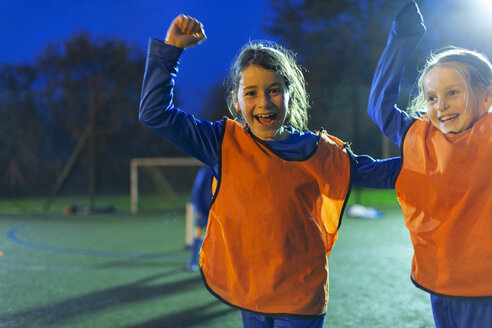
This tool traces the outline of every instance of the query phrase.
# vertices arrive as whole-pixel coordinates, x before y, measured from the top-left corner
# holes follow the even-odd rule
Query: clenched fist
[[[164,42],[171,45],[184,49],[197,45],[206,40],[206,36],[203,28],[203,24],[196,19],[192,17],[181,14],[174,19],[168,29]]]

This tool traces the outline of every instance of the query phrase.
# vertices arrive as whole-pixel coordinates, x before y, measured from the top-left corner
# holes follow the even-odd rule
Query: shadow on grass
[[[106,263],[99,264],[92,266],[95,268],[107,269],[112,268],[134,268],[151,267],[155,267],[162,268],[165,264],[165,266],[174,265],[179,265],[185,268],[185,261],[189,258],[189,254],[178,255],[171,257],[162,256],[162,254],[157,254],[154,256],[148,256],[130,257],[125,259],[105,262]]]
[[[223,316],[233,311],[238,312],[239,317],[239,311],[235,309],[226,306],[218,301],[213,301],[213,302],[200,306],[183,310],[172,314],[167,315],[154,319],[135,325],[124,327],[127,328],[165,328],[178,327],[182,328],[201,327],[206,325],[207,321]],[[222,308],[213,312],[208,312],[209,309],[218,305],[222,305]]]
[[[122,305],[140,302],[167,296],[197,288],[203,288],[201,277],[195,275],[192,277],[179,281],[170,282],[159,284],[147,285],[151,282],[169,275],[170,273],[153,275],[129,284],[115,287],[76,297],[15,313],[0,316],[0,327],[36,327],[40,328],[49,327],[77,317],[82,317],[89,314],[104,311]]]

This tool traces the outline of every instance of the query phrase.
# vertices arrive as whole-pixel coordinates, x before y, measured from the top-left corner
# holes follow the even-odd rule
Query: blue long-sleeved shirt
[[[212,122],[196,119],[193,115],[176,108],[173,103],[173,90],[178,69],[178,62],[182,49],[164,43],[160,40],[150,39],[148,49],[146,67],[142,89],[139,117],[140,122],[177,147],[211,167],[216,177],[218,177],[220,139],[225,127],[225,121]],[[351,154],[352,180],[353,185],[376,188],[394,188],[394,183],[400,167],[400,159],[396,158],[381,160],[374,160],[369,156]],[[289,125],[290,135],[286,140],[278,141],[261,141],[278,154],[285,158],[294,159],[303,159],[315,149],[317,145],[318,137],[315,133],[298,131]]]
[[[414,118],[404,111],[400,110],[396,105],[399,94],[401,78],[408,60],[411,56],[425,31],[422,18],[415,4],[411,3],[402,9],[393,24],[384,50],[381,56],[373,78],[368,104],[368,114],[371,118],[379,127],[385,136],[401,147],[402,139],[408,128],[415,120]]]

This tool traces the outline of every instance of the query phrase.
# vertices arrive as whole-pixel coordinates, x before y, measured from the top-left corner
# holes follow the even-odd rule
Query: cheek
[[[472,109],[470,107],[470,112],[468,115],[468,120],[469,120],[471,124],[473,124],[485,114],[486,112],[482,110],[478,107],[476,107]]]
[[[248,100],[244,99],[243,98],[240,102],[240,106],[242,111],[248,110],[251,106],[251,104]]]
[[[440,122],[438,118],[437,110],[430,108],[429,107],[427,113],[430,121],[435,127],[440,129]]]
[[[252,106],[251,103],[246,100],[242,99],[241,101],[241,98],[238,102],[239,106],[239,108],[237,108],[238,113],[245,119],[249,116],[250,116],[252,112],[251,107]]]
[[[289,96],[284,94],[285,95],[279,95],[274,101],[275,106],[280,109],[281,108],[283,108],[287,114],[288,110],[289,111],[290,104],[290,100]]]
[[[427,112],[428,116],[431,121],[435,120],[437,117],[437,111],[432,107],[434,106],[428,105],[427,108]]]
[[[245,103],[244,98],[240,96],[236,101],[236,108],[238,111],[242,111],[245,107],[246,106]]]

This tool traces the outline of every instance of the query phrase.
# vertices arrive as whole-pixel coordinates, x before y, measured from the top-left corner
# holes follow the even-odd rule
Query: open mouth
[[[254,115],[254,118],[262,125],[271,125],[275,121],[277,114],[275,113],[270,113],[268,114],[262,114]]]
[[[439,120],[441,123],[445,123],[452,120],[457,118],[460,115],[458,114],[449,114],[451,115],[446,115],[439,118]]]

